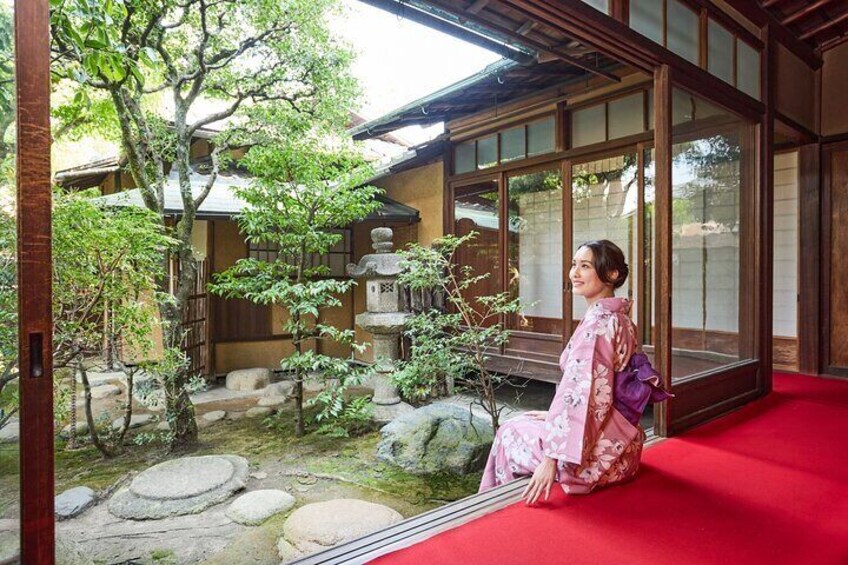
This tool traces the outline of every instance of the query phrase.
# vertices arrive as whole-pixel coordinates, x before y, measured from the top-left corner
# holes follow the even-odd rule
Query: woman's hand
[[[548,499],[551,487],[555,482],[557,473],[556,460],[545,456],[543,460],[536,468],[527,486],[522,494],[522,499],[529,505],[534,504],[540,497],[544,491],[546,501]]]
[[[523,416],[536,420],[544,421],[547,417],[548,411],[526,411]]]

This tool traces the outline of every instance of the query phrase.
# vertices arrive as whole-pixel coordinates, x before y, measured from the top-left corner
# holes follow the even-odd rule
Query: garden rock
[[[281,381],[279,382],[273,383],[267,386],[263,391],[264,396],[269,397],[287,397],[293,392],[294,386],[294,382],[290,381]]]
[[[400,522],[404,518],[398,512],[386,506],[355,499],[339,499],[305,505],[291,514],[283,526],[283,536],[278,543],[279,556],[285,561],[290,561],[356,538]]]
[[[104,399],[112,396],[116,396],[120,394],[122,390],[118,386],[111,384],[104,384],[102,385],[96,386],[90,389],[92,399]]]
[[[226,388],[230,390],[241,391],[251,391],[261,389],[267,387],[270,383],[271,371],[266,368],[254,368],[233,371],[229,373],[226,378]]]
[[[87,435],[89,431],[88,423],[84,420],[76,422],[76,436],[82,436]],[[70,438],[71,432],[71,425],[67,424],[60,432],[59,436],[65,439]]]
[[[129,429],[137,428],[148,424],[153,421],[153,416],[150,414],[135,414],[131,416]],[[125,418],[121,417],[114,420],[111,425],[114,430],[121,430]]]
[[[240,496],[228,508],[226,514],[232,521],[245,525],[258,525],[277,513],[286,511],[293,507],[295,503],[294,497],[284,491],[268,489],[249,492]]]
[[[168,422],[166,421],[162,421],[157,424],[155,428],[158,431],[166,431],[164,432],[170,431],[170,426]]]
[[[398,466],[411,473],[424,474],[445,471],[461,474],[477,471],[483,468],[494,437],[491,424],[480,417],[472,416],[468,409],[446,404],[432,404],[402,415],[381,429],[381,439],[377,449],[377,459]]]
[[[84,486],[79,486],[67,490],[55,497],[55,514],[57,519],[62,520],[72,518],[80,514],[95,502],[96,497],[95,493],[91,488]]]
[[[19,440],[19,421],[15,418],[11,418],[0,430],[0,442],[15,442]]]
[[[267,397],[260,398],[257,404],[260,407],[277,407],[285,403],[287,399],[285,396],[265,396]]]
[[[227,415],[226,411],[220,410],[212,411],[206,413],[202,415],[203,420],[207,422],[216,422],[224,419]]]
[[[210,506],[222,502],[245,487],[248,475],[248,461],[242,457],[231,455],[216,455],[214,456],[184,457],[163,462],[144,471],[135,477],[128,487],[121,488],[109,501],[108,508],[111,513],[120,518],[138,520],[157,519],[201,512]]]
[[[249,418],[253,418],[269,416],[273,413],[273,409],[269,407],[258,406],[258,407],[251,408],[246,411],[245,416]]]

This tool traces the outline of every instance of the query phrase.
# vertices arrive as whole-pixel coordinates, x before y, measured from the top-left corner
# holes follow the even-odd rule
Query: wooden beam
[[[536,27],[536,22],[530,20],[527,20],[514,32],[519,35],[524,36]]]
[[[725,0],[729,5],[754,24],[761,28],[768,24],[772,24],[772,33],[777,41],[782,44],[814,70],[820,68],[822,64],[821,58],[812,47],[800,39],[784,25],[771,13],[762,6],[750,0]]]
[[[656,301],[655,306],[657,331],[654,337],[655,355],[654,364],[661,375],[666,390],[671,390],[672,360],[671,352],[672,342],[672,151],[672,81],[671,70],[668,65],[662,65],[654,71],[654,116],[655,162],[655,208],[656,238],[654,248]],[[669,423],[671,417],[670,408],[670,400],[655,405],[655,433],[660,436],[666,436],[670,428]]]
[[[798,37],[802,40],[805,40],[814,36],[848,19],[848,10],[847,10],[835,18],[830,19],[807,31],[803,33]]]
[[[466,12],[473,14],[479,13],[489,2],[489,0],[476,0],[473,4],[466,9]]]
[[[45,565],[54,563],[54,502],[52,320],[51,186],[50,153],[50,49],[48,0],[16,0],[14,17],[17,114],[17,236],[19,305],[18,310],[20,393],[21,561],[29,565]]]
[[[510,29],[478,15],[468,13],[457,8],[455,4],[448,0],[431,0],[427,2],[440,9],[493,31],[502,36],[511,38],[520,43],[539,51],[550,53],[562,60],[572,65],[617,83],[620,79],[613,74],[584,62],[540,41],[527,36],[523,36]]]
[[[756,315],[757,327],[754,334],[759,342],[758,358],[760,362],[757,381],[758,393],[765,395],[772,391],[773,347],[773,308],[774,207],[774,152],[775,108],[777,89],[775,79],[777,75],[777,43],[773,30],[775,24],[767,24],[764,30],[765,47],[763,71],[761,78],[761,90],[766,111],[760,123],[759,148],[759,182],[755,191],[758,197],[753,200],[756,204],[755,243],[754,263],[756,271],[755,279],[760,278],[756,286],[759,291]],[[742,245],[750,245],[750,242],[742,241]]]
[[[820,355],[820,294],[822,257],[821,252],[821,194],[822,190],[820,168],[821,145],[816,142],[800,147],[798,156],[799,249],[805,251],[798,254],[799,267],[798,331],[798,371],[808,374],[818,374],[822,367]]]
[[[812,13],[816,10],[830,3],[833,0],[818,0],[818,1],[808,5],[781,20],[782,25],[787,25]]]

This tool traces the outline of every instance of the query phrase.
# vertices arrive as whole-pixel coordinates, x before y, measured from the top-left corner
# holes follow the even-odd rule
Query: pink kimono
[[[596,487],[625,481],[633,477],[638,469],[644,437],[641,427],[632,425],[613,405],[613,374],[625,368],[637,345],[635,329],[629,317],[630,301],[623,298],[605,298],[597,301],[588,311],[571,338],[559,361],[563,374],[545,421],[519,416],[504,423],[495,437],[480,488],[480,492],[522,476],[532,475],[544,455],[557,460],[558,481],[566,493],[580,494],[589,492]]]

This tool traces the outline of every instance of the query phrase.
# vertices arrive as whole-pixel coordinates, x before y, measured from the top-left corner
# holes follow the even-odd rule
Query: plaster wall
[[[816,85],[818,78],[818,73],[810,68],[799,58],[778,43],[777,55],[776,105],[779,111],[811,131],[818,132],[817,116]]]
[[[848,132],[848,112],[846,112],[846,92],[848,92],[848,43],[844,43],[823,53],[823,66],[821,72],[822,79],[821,134],[825,136],[835,135]]]

